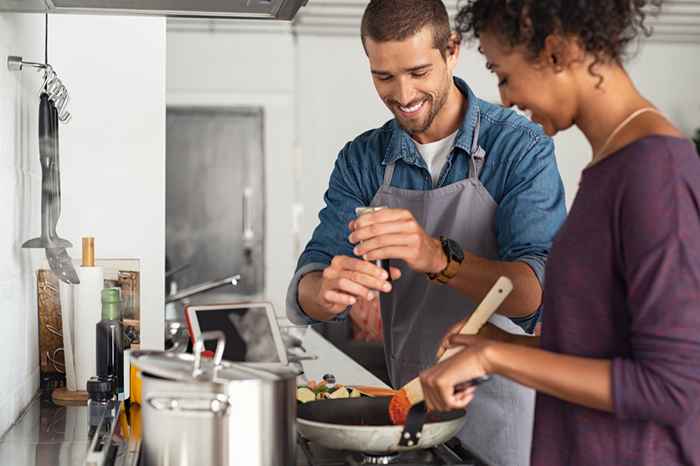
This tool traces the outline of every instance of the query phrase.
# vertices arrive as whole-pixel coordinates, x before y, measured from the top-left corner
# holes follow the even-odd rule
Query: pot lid
[[[193,349],[194,354],[177,353],[161,351],[137,351],[132,353],[132,364],[145,373],[170,380],[224,383],[231,381],[258,380],[272,382],[293,378],[297,375],[292,369],[285,365],[245,363],[236,363],[222,360],[225,343],[225,337],[222,331],[204,332],[200,339],[195,342]],[[204,340],[217,339],[217,346],[214,359],[201,358],[201,353],[204,349]]]
[[[202,358],[198,364],[193,354],[174,353],[159,351],[137,351],[132,354],[132,364],[145,373],[167,379],[179,381],[219,382],[223,383],[231,381],[258,380],[273,382],[297,376],[289,367],[281,365],[277,368],[267,365],[260,367],[252,363],[237,363],[222,361],[217,365],[213,360]]]

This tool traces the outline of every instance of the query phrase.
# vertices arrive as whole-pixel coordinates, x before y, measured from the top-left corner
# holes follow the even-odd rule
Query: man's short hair
[[[442,0],[371,0],[366,8],[362,18],[361,35],[363,46],[366,52],[366,37],[378,42],[402,41],[416,34],[426,26],[431,26],[433,34],[433,46],[440,51],[443,57],[446,56],[450,35],[449,17],[445,6]]]

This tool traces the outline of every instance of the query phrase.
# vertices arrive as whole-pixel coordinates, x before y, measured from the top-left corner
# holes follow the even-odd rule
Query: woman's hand
[[[508,343],[512,342],[514,335],[511,334],[488,322],[478,331],[478,335],[492,340]],[[467,322],[468,318],[460,321],[453,325],[447,332],[443,338],[436,354],[436,359],[439,359],[451,344],[450,339],[454,336],[458,335],[460,330]]]
[[[488,339],[478,336],[453,335],[450,339],[451,346],[464,346],[463,350],[446,360],[426,370],[420,374],[420,378],[428,410],[445,411],[464,408],[473,398],[476,387],[471,387],[462,392],[454,393],[455,385],[490,373],[485,354],[486,349],[490,343]]]

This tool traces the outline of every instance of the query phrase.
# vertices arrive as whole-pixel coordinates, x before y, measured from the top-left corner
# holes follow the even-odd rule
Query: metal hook
[[[46,93],[56,106],[58,113],[58,120],[65,124],[70,120],[72,116],[66,109],[70,100],[69,92],[52,67],[48,64],[25,61],[19,56],[7,56],[7,66],[10,71],[20,71],[26,66],[45,71],[43,82],[39,94]]]
[[[71,118],[71,114],[65,110],[70,100],[70,96],[66,88],[63,87],[64,92],[63,92],[61,97],[60,104],[57,103],[58,111],[58,118],[60,122],[67,123]]]
[[[41,92],[44,92],[49,84],[50,81],[53,81],[56,76],[52,69],[50,65],[45,65],[43,69],[44,71],[44,79],[41,88]]]

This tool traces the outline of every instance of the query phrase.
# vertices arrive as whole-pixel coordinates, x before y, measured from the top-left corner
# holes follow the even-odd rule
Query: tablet
[[[281,337],[274,309],[270,303],[262,302],[207,305],[196,305],[188,306],[185,311],[193,343],[204,332],[215,330],[223,331],[226,337],[226,343],[222,359],[233,362],[254,363],[264,365],[288,365],[286,350]],[[214,351],[216,347],[216,341],[212,340],[205,342],[205,350]]]

